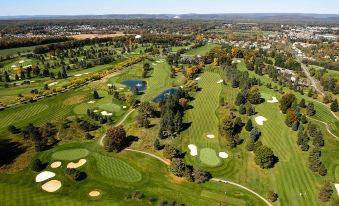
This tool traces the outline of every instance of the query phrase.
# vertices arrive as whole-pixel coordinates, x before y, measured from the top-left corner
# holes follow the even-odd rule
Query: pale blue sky
[[[3,0],[0,4],[0,16],[13,15],[67,15],[90,14],[158,14],[163,13],[171,14],[194,13],[314,13],[339,14],[339,0]]]

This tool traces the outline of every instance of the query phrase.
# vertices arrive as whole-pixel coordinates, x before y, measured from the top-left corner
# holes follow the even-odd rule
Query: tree
[[[293,122],[292,126],[292,130],[295,131],[297,131],[299,126],[299,122],[298,121],[294,121],[296,122]]]
[[[254,151],[255,155],[255,163],[260,166],[260,167],[264,169],[271,168],[272,168],[277,161],[277,157],[275,156],[273,152],[269,147],[262,145],[260,146],[255,147]]]
[[[121,151],[127,144],[126,132],[125,131],[122,125],[119,125],[121,126],[109,128],[107,132],[106,131],[106,135],[104,143],[105,150],[109,152],[113,152],[111,151],[117,152]]]
[[[246,103],[246,99],[242,93],[243,92],[239,92],[237,95],[235,102],[235,105],[240,106],[238,105],[245,104]]]
[[[253,126],[251,119],[249,119],[246,124],[245,129],[250,132],[252,130]]]
[[[261,133],[258,128],[254,127],[250,132],[250,138],[255,142],[258,140],[261,134]]]
[[[198,168],[194,168],[193,174],[195,182],[199,183],[203,183],[207,181],[212,178],[212,177],[210,173],[199,169]]]
[[[157,138],[156,138],[153,145],[154,145],[154,149],[157,150],[161,150],[162,148],[161,143],[160,145],[160,140]]]
[[[291,127],[294,122],[297,121],[297,117],[295,111],[291,109],[288,109],[286,114],[285,121],[286,125],[289,127]]]
[[[179,158],[173,158],[171,162],[170,169],[172,173],[176,176],[181,177],[185,174],[184,173],[186,166],[183,160]]]
[[[244,105],[242,103],[239,107],[239,113],[242,114],[246,114],[246,109]]]
[[[249,151],[253,151],[255,147],[255,141],[253,139],[249,139],[246,144],[246,149]]]
[[[163,152],[163,156],[167,159],[171,159],[177,157],[179,154],[179,150],[172,146],[167,144],[168,145],[165,145]]]
[[[291,93],[286,93],[288,94],[283,95],[280,101],[280,108],[283,114],[286,114],[287,110],[292,107],[293,102],[297,101],[296,100],[296,99],[295,95]]]
[[[261,96],[260,91],[258,86],[254,86],[250,88],[247,95],[247,100],[252,104],[257,104],[261,103]]]
[[[21,132],[22,131],[18,128],[17,128],[13,125],[9,125],[8,127],[8,131],[13,134],[17,134]]]
[[[47,84],[45,84],[44,87],[45,90],[49,90],[49,88]]]
[[[180,111],[178,111],[175,115],[173,121],[174,124],[174,128],[175,132],[179,133],[182,129],[183,122],[182,121],[182,115]]]
[[[35,159],[33,162],[32,166],[32,170],[38,172],[42,171],[45,167],[45,166],[41,161],[40,159]]]
[[[149,128],[150,124],[150,120],[149,122],[148,117],[141,114],[138,114],[136,118],[136,121],[139,127]]]
[[[142,102],[138,108],[138,112],[143,115],[147,117],[151,117],[149,118],[155,117],[156,113],[156,109],[152,106],[150,102]]]
[[[100,98],[98,93],[97,90],[94,90],[93,95],[94,100],[95,99],[99,99]]]
[[[319,199],[323,202],[328,202],[331,198],[333,191],[333,189],[330,183],[331,182],[326,182],[320,190],[318,196]]]
[[[315,115],[316,112],[314,108],[314,104],[311,102],[307,105],[306,112],[307,110],[307,115],[311,116]]]
[[[324,164],[321,164],[318,170],[319,175],[324,176],[328,175],[327,174],[327,169]]]
[[[185,98],[180,98],[179,101],[179,103],[184,110],[187,108],[188,104],[188,102],[189,100]]]
[[[139,91],[138,87],[135,86],[131,88],[131,91],[133,95],[139,95]]]
[[[269,191],[267,195],[267,198],[272,202],[274,202],[278,200],[278,194],[272,191]]]
[[[338,102],[336,98],[335,101],[332,102],[330,106],[331,111],[336,112],[338,111]]]
[[[306,108],[306,106],[305,99],[301,99],[300,103],[299,104],[300,107],[302,108]]]

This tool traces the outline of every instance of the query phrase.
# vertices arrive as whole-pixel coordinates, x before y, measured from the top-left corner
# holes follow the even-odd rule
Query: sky
[[[333,14],[339,14],[339,0],[3,0],[0,4],[0,16],[29,15],[72,15],[95,14],[170,14],[199,13],[203,14],[210,13],[310,13]]]

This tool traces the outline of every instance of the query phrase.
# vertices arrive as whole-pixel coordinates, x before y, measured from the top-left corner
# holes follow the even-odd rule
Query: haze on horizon
[[[56,1],[40,0],[13,0],[2,2],[0,16],[42,15],[92,15],[115,14],[176,14],[197,13],[201,14],[224,13],[306,13],[329,14],[339,14],[339,0],[297,0],[299,1],[291,0],[278,1],[266,0],[239,0],[235,1],[223,0],[215,0],[212,2],[204,0],[173,0],[169,1],[161,0],[156,1],[152,0],[126,0],[122,1],[110,0],[98,0],[94,1],[88,0],[60,0]]]

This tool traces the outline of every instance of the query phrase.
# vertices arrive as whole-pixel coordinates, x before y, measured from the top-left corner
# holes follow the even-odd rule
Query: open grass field
[[[220,47],[220,45],[216,44],[206,44],[206,45],[190,50],[184,54],[189,55],[195,55],[193,56],[202,55],[200,56],[204,55],[212,49],[216,47]]]
[[[0,174],[0,197],[4,206],[11,205],[15,206],[24,205],[32,206],[39,205],[104,205],[158,205],[160,200],[175,200],[186,205],[216,205],[221,202],[232,206],[241,205],[264,205],[261,201],[257,199],[247,192],[230,185],[212,182],[201,184],[189,183],[171,176],[166,165],[155,159],[138,153],[130,152],[123,152],[117,155],[111,154],[106,156],[99,153],[103,152],[97,149],[95,141],[94,143],[66,145],[41,153],[39,156],[43,161],[51,161],[51,157],[58,151],[83,148],[88,149],[91,153],[85,158],[89,161],[80,169],[88,174],[87,178],[80,182],[75,182],[64,175],[63,168],[52,169],[48,167],[48,170],[56,173],[55,179],[62,181],[62,187],[56,193],[48,193],[43,191],[40,187],[41,183],[35,183],[34,180],[36,173],[27,169],[17,174],[12,175],[4,174]],[[121,169],[121,162],[129,165],[137,171],[142,177],[141,181],[133,182],[128,182],[118,179],[111,180],[100,173],[100,161],[109,161],[120,162],[117,164],[111,164],[107,165],[107,169],[114,167]],[[130,193],[136,191],[140,191],[148,197],[156,197],[150,204],[146,197],[144,200],[128,200],[124,198],[126,193]],[[87,195],[91,190],[97,190],[101,192],[101,196],[92,198]],[[132,178],[131,174],[122,173],[121,176]],[[116,175],[117,169],[109,170]]]

